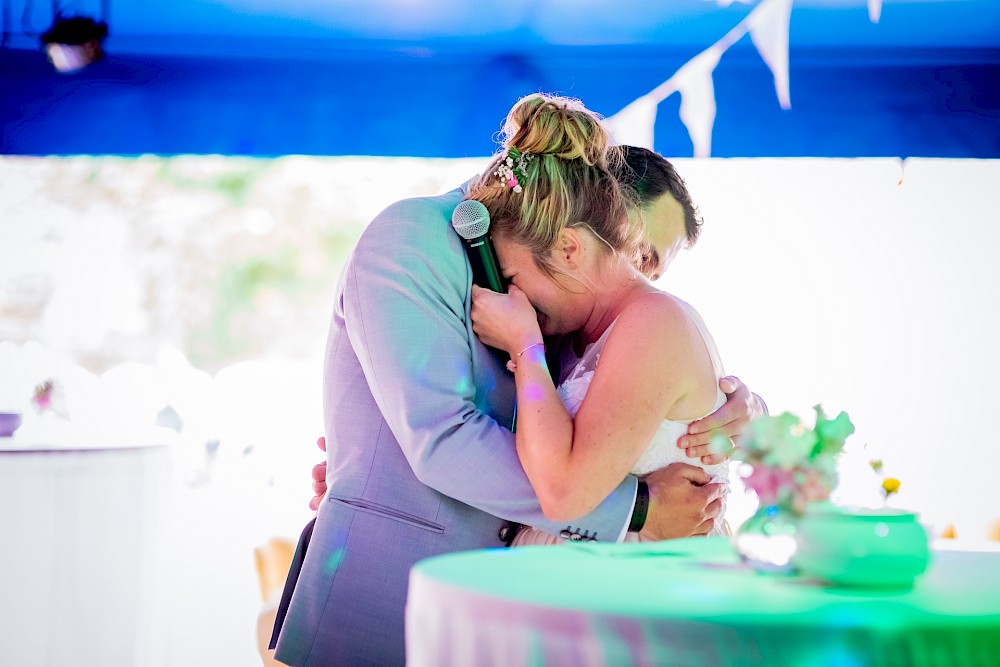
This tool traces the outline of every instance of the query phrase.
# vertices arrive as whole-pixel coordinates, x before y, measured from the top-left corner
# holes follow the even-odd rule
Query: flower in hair
[[[534,158],[533,154],[519,151],[516,147],[510,147],[506,152],[505,158],[500,164],[496,173],[502,185],[511,189],[516,193],[522,193],[522,184],[526,183],[525,169],[530,161]]]

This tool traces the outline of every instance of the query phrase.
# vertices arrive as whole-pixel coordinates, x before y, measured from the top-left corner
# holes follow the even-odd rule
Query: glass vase
[[[733,537],[734,546],[743,561],[760,572],[787,574],[794,570],[793,559],[797,548],[796,533],[798,515],[791,508],[777,505],[762,505],[755,514],[742,524]]]

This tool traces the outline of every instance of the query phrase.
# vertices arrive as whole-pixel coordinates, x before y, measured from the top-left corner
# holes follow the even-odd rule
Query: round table
[[[165,514],[169,464],[168,447],[162,444],[36,443],[10,438],[0,439],[0,663],[12,665],[88,665],[142,667],[161,665],[166,661],[163,598],[157,560]]]
[[[1000,665],[1000,551],[933,551],[931,565],[910,590],[885,590],[836,587],[803,577],[760,574],[740,562],[727,538],[693,538],[657,543],[631,544],[588,543],[467,552],[426,559],[411,570],[406,616],[407,664],[413,667],[448,665],[788,665],[803,667],[818,665]]]

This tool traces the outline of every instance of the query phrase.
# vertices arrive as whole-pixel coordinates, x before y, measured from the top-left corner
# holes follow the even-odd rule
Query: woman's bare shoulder
[[[688,305],[678,298],[668,293],[657,290],[636,295],[621,311],[605,347],[606,352],[618,358],[615,363],[646,364],[660,372],[683,375],[698,365],[704,348],[701,334]]]
[[[665,333],[686,331],[693,323],[688,305],[678,298],[664,291],[652,289],[634,296],[624,307],[618,317],[616,328],[644,330],[651,334],[661,331]]]

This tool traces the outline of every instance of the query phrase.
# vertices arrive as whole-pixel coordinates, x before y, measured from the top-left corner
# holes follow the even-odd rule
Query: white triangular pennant
[[[713,46],[701,53],[683,66],[672,78],[681,95],[681,101],[679,115],[690,135],[694,149],[694,157],[709,157],[711,153],[711,145],[712,131],[716,114],[716,106],[712,74],[720,59],[723,51],[719,46]]]
[[[621,145],[630,145],[653,149],[654,129],[657,107],[657,101],[647,95],[637,99],[612,116],[605,119],[605,123],[617,143]]]
[[[789,29],[792,0],[764,0],[748,17],[749,30],[751,38],[762,58],[772,71],[778,100],[782,110],[791,108],[790,99],[788,65],[788,45]]]
[[[879,23],[882,6],[882,0],[868,0],[868,9],[870,21],[873,23]]]

